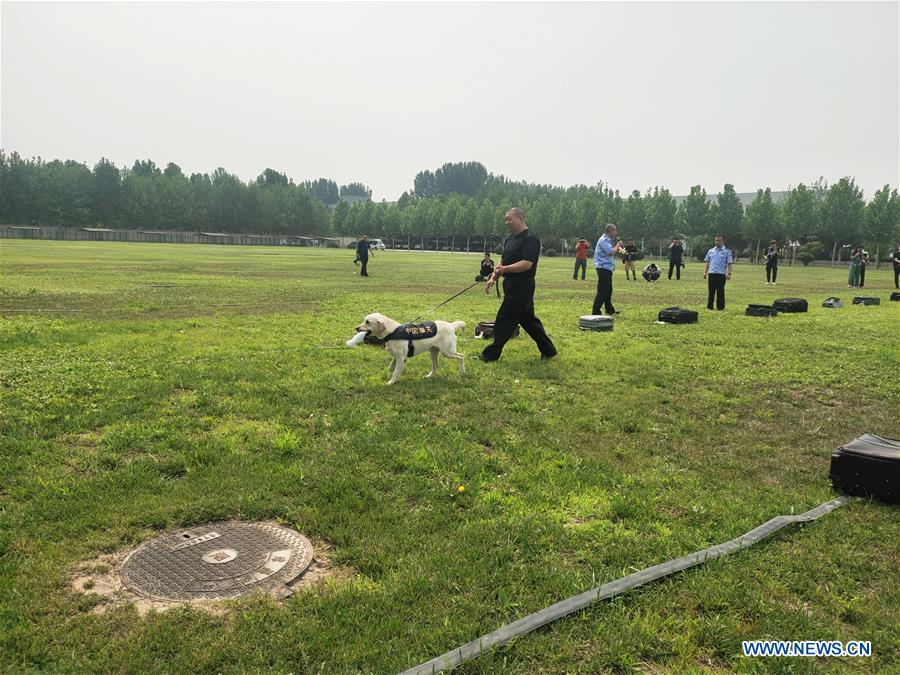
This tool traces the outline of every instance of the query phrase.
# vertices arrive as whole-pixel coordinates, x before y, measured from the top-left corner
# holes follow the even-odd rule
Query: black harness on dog
[[[414,346],[413,341],[437,336],[437,328],[436,323],[431,321],[420,324],[405,324],[398,327],[388,335],[381,339],[385,342],[392,340],[404,340],[408,341],[407,357],[412,357],[414,353]]]

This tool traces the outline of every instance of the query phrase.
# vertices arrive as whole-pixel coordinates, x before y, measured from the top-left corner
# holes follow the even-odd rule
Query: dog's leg
[[[407,359],[405,358],[395,358],[395,364],[394,371],[391,378],[387,384],[390,385],[394,384],[399,378],[400,374],[404,367]]]
[[[396,358],[392,358],[392,360],[390,363],[389,367],[389,371],[393,373],[393,371],[395,367],[396,362]]]
[[[429,378],[434,376],[438,367],[438,358],[439,350],[437,347],[433,347],[429,350],[431,355],[432,367],[431,371],[424,377]]]

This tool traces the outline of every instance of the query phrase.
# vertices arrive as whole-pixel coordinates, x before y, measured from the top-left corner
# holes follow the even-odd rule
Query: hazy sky
[[[897,2],[707,3],[30,3],[2,2],[1,143],[6,152],[95,163],[102,155],[122,166],[147,157],[162,166],[173,160],[186,172],[210,172],[220,165],[248,181],[270,166],[299,181],[327,176],[342,184],[358,180],[372,187],[374,199],[394,200],[412,186],[415,173],[451,162],[476,160],[507,178],[560,185],[607,183],[625,192],[661,184],[678,196],[698,182],[713,194],[729,181],[741,192],[852,175],[868,197],[883,184],[900,185],[900,88]]]

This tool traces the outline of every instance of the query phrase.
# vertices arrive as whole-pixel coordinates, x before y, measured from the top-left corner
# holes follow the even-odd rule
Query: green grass
[[[527,335],[509,343],[501,361],[486,365],[472,358],[485,344],[471,337],[476,322],[493,318],[498,302],[476,287],[431,316],[469,323],[459,349],[469,357],[464,378],[444,359],[436,378],[427,382],[428,357],[411,360],[397,385],[387,388],[389,356],[373,347],[343,348],[362,316],[374,310],[408,321],[469,284],[478,270],[478,256],[383,252],[372,259],[369,280],[355,276],[350,251],[4,240],[0,254],[0,671],[170,672],[204,671],[389,672],[415,665],[551,603],[634,571],[732,538],[777,515],[806,510],[832,497],[827,472],[832,449],[865,432],[898,437],[898,304],[890,303],[891,271],[869,270],[866,292],[883,297],[879,307],[850,306],[845,269],[782,267],[778,287],[765,287],[763,267],[737,265],[725,313],[706,312],[701,263],[689,263],[680,283],[615,280],[616,324],[614,333],[580,333],[576,317],[590,312],[595,283],[571,280],[571,259],[541,259],[536,307],[561,356],[544,363]],[[746,551],[591,607],[465,665],[462,672],[793,671],[896,672],[900,665],[900,519],[897,508],[856,500],[814,524],[787,530]],[[140,617],[132,607],[91,614],[95,599],[69,591],[68,578],[79,562],[140,543],[162,531],[222,519],[276,519],[330,546],[331,561],[351,572],[277,603],[259,598],[237,602],[225,617],[188,608]],[[866,659],[747,659],[740,656],[741,639],[872,640],[874,657]],[[806,296],[811,312],[766,319],[743,316],[746,303]],[[702,310],[697,326],[656,325],[657,309],[675,304]],[[848,301],[841,311],[819,307],[829,294]]]

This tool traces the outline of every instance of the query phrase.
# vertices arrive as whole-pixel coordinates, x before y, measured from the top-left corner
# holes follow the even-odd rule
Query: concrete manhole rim
[[[273,522],[229,520],[225,521],[211,521],[167,532],[161,532],[141,544],[126,556],[119,569],[121,587],[149,600],[166,603],[183,603],[237,599],[261,591],[280,597],[291,595],[290,585],[305,573],[313,562],[313,545],[307,537],[297,531]],[[174,589],[170,592],[153,592],[144,587],[131,568],[137,560],[149,552],[158,553],[157,549],[169,543],[169,550],[173,553],[171,544],[185,537],[179,548],[189,548],[195,545],[191,540],[199,539],[196,544],[208,543],[218,548],[233,550],[233,545],[228,545],[228,534],[234,535],[235,530],[256,530],[284,543],[286,547],[274,553],[287,554],[287,561],[275,564],[277,568],[270,572],[261,574],[257,571],[238,575],[259,577],[242,586],[234,585],[226,589]],[[272,566],[268,560],[262,567]],[[224,537],[223,543],[215,541]],[[273,558],[271,550],[267,558]],[[223,536],[218,530],[226,531]],[[207,538],[211,532],[216,535]],[[205,551],[201,548],[195,552]]]

